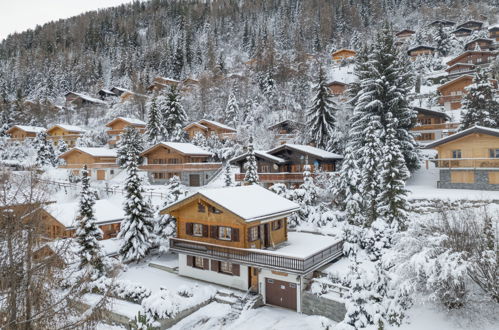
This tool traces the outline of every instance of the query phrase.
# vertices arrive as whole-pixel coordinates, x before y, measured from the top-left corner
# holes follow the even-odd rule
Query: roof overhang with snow
[[[471,81],[475,78],[471,75],[467,75],[467,74],[458,77],[442,85],[437,88],[437,91],[440,91],[462,80],[471,80]]]
[[[481,126],[475,126],[462,131],[443,138],[434,142],[430,143],[424,147],[427,149],[434,148],[447,143],[451,142],[468,135],[473,134],[483,134],[492,136],[499,137],[499,129],[488,128]]]
[[[193,157],[208,157],[213,156],[213,154],[195,145],[190,143],[172,142],[159,142],[141,153],[140,156],[145,156],[151,152],[159,148],[167,148],[172,149],[176,151],[180,154]]]
[[[418,107],[414,107],[412,108],[420,114],[428,115],[429,116],[433,116],[446,119],[446,120],[450,120],[450,116],[443,112],[429,109]]]

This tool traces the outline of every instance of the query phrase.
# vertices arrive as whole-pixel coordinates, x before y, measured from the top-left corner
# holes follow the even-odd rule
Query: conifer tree
[[[41,167],[46,166],[53,166],[56,162],[54,149],[52,143],[48,138],[46,131],[40,131],[37,135],[34,141],[35,146],[37,154],[36,157],[36,164]]]
[[[251,185],[253,184],[257,184],[259,183],[259,179],[257,167],[257,163],[254,151],[253,144],[253,138],[254,137],[250,136],[248,147],[247,155],[246,158],[247,162],[245,164],[246,169],[246,173],[244,179],[245,184]]]
[[[233,182],[232,178],[231,167],[229,163],[227,162],[224,168],[224,183],[226,187],[230,187],[233,186]]]
[[[472,84],[466,88],[468,92],[465,96],[462,103],[463,107],[462,121],[460,128],[462,130],[472,127],[476,125],[494,128],[499,126],[499,103],[494,99],[495,92],[486,72],[480,69],[476,73]]]
[[[123,132],[117,146],[117,154],[118,164],[123,168],[128,168],[129,164],[128,163],[136,154],[137,156],[136,162],[139,166],[142,162],[142,157],[139,156],[143,149],[143,137],[141,133],[136,129],[132,126],[126,126]]]
[[[372,322],[372,316],[369,309],[371,294],[370,287],[365,275],[367,275],[359,269],[359,264],[356,255],[350,265],[350,290],[346,298],[346,312],[344,322],[355,329],[367,328]]]
[[[239,107],[236,99],[234,93],[230,93],[227,105],[225,110],[224,117],[224,123],[229,126],[236,127],[237,123],[237,118],[239,111]]]
[[[446,32],[442,24],[439,24],[435,33],[433,37],[434,41],[436,44],[436,49],[438,53],[442,56],[447,56],[449,53],[451,49],[451,42],[449,34]]]
[[[185,133],[183,128],[188,119],[186,114],[180,101],[180,95],[176,88],[172,87],[169,92],[167,96],[168,100],[165,114],[163,115],[163,119],[165,127],[165,131],[167,132],[167,140],[173,142],[182,142],[186,139],[184,137]]]
[[[69,148],[67,144],[64,140],[60,139],[58,142],[57,147],[58,150],[57,151],[56,156],[54,160],[54,166],[60,165],[64,163],[64,160],[58,157],[69,150]]]
[[[78,244],[79,268],[81,270],[85,270],[91,273],[91,274],[99,276],[103,274],[104,270],[103,255],[98,240],[102,239],[102,234],[95,223],[96,221],[94,214],[95,194],[90,187],[90,179],[86,164],[82,171],[82,176],[81,180],[82,188],[80,195],[78,217],[76,223],[75,239]]]
[[[311,107],[307,110],[306,117],[308,133],[307,134],[307,138],[308,142],[314,143],[316,147],[326,149],[329,143],[335,129],[335,114],[337,110],[337,106],[333,100],[330,92],[326,84],[324,72],[321,66],[319,72],[318,83],[314,89],[315,95],[312,101]]]
[[[157,98],[156,96],[147,104],[148,112],[148,117],[146,129],[147,141],[153,144],[157,144],[163,140],[164,132],[162,121],[161,114],[157,106]]]

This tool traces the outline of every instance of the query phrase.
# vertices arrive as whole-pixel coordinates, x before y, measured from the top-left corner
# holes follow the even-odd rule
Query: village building
[[[108,180],[115,176],[120,170],[117,164],[117,154],[115,150],[105,148],[87,147],[75,147],[60,155],[59,157],[65,161],[65,165],[60,165],[59,168],[63,168],[71,170],[72,175],[79,176],[84,166],[87,165],[90,177],[95,180]]]
[[[474,50],[490,50],[494,49],[494,41],[493,39],[483,38],[477,38],[465,44],[465,50],[471,51]]]
[[[462,105],[461,102],[463,97],[466,92],[466,87],[468,86],[473,82],[474,76],[470,75],[462,75],[444,84],[437,88],[437,90],[440,96],[438,102],[446,111],[451,110],[456,110],[461,109]]]
[[[282,144],[293,141],[304,126],[305,125],[296,121],[287,119],[279,122],[275,124],[268,127],[269,130],[274,133],[277,141]]]
[[[343,156],[314,147],[306,145],[292,144],[287,143],[267,151],[255,150],[255,157],[257,161],[257,169],[260,182],[266,186],[270,186],[276,183],[283,183],[290,186],[296,186],[303,183],[303,173],[305,165],[309,165],[313,174],[315,170],[320,170],[324,172],[334,172],[337,168],[337,162],[343,159]],[[239,182],[244,181],[245,173],[245,168],[247,153],[246,153],[232,159],[230,163],[238,166],[241,172],[235,175],[235,180]]]
[[[414,60],[419,56],[433,56],[433,55],[435,52],[435,48],[430,46],[421,45],[416,47],[415,47],[408,50],[407,53],[410,57],[411,55],[411,59]]]
[[[395,35],[398,41],[402,41],[403,42],[408,39],[412,37],[416,32],[412,30],[408,29],[404,29],[396,33]]]
[[[497,55],[497,53],[492,51],[481,51],[469,50],[464,52],[447,62],[447,66],[452,66],[458,63],[463,63],[479,65],[489,63],[493,61]]]
[[[156,184],[160,184],[164,183],[173,176],[178,176],[183,184],[189,186],[201,186],[206,184],[219,172],[222,167],[222,163],[218,162],[210,162],[213,154],[197,146],[190,143],[172,142],[161,142],[140,153],[144,159],[144,163],[140,167],[141,170],[147,171],[151,183]]]
[[[234,139],[237,132],[238,131],[234,128],[216,121],[203,119],[201,120],[187,125],[184,129],[188,135],[189,139],[193,139],[197,134],[201,134],[206,138],[210,137],[213,134],[217,135],[219,139]]]
[[[157,77],[155,78],[154,78],[152,84],[147,87],[147,91],[150,92],[155,92],[163,90],[165,88],[177,87],[179,85],[180,81],[175,79],[163,77]]]
[[[473,30],[466,28],[458,28],[451,32],[452,36],[453,35],[457,38],[462,38],[470,36],[472,34]]]
[[[107,142],[111,148],[115,147],[120,139],[121,135],[126,127],[131,126],[135,127],[141,134],[145,133],[146,128],[146,124],[144,121],[134,118],[121,117],[117,117],[105,125],[110,129],[106,132],[112,138]]]
[[[415,133],[415,139],[421,144],[425,144],[443,138],[456,132],[459,125],[459,123],[449,123],[450,117],[443,112],[419,107],[412,107],[417,113],[417,124],[411,131]]]
[[[348,84],[344,82],[334,80],[326,84],[327,87],[329,88],[330,92],[333,96],[341,98],[341,97],[345,95],[345,93],[348,88]]]
[[[169,239],[170,251],[178,253],[179,263],[178,274],[261,295],[265,304],[287,308],[302,313],[303,293],[309,285],[314,271],[341,257],[343,241],[332,237],[300,232],[288,232],[287,223],[290,216],[299,209],[298,205],[257,185],[205,189],[180,200],[160,211],[161,214],[168,214],[176,218],[176,237]]]
[[[480,21],[473,20],[469,20],[457,26],[456,29],[463,28],[469,29],[474,31],[482,29],[484,23]]]
[[[103,100],[104,100],[110,97],[115,97],[119,96],[117,95],[111,91],[106,89],[100,89],[97,94],[98,94],[100,99]]]
[[[448,76],[454,78],[461,75],[468,74],[473,74],[476,66],[474,64],[464,63],[456,63],[449,67],[444,70],[448,73]]]
[[[52,239],[73,237],[75,235],[79,208],[79,202],[69,202],[65,203],[51,203],[41,208],[41,219],[43,224],[46,228],[47,238]],[[121,205],[105,200],[96,200],[94,208],[95,223],[102,232],[102,239],[106,240],[117,236],[119,232],[121,223],[125,216],[124,209]]]
[[[100,99],[98,99],[82,93],[71,92],[65,93],[66,103],[67,106],[72,105],[78,107],[78,108],[86,106],[100,106],[107,105],[107,103]]]
[[[356,51],[348,49],[342,49],[332,52],[331,57],[334,62],[340,62],[343,60],[356,56]]]
[[[80,138],[86,131],[78,126],[63,124],[56,124],[51,127],[46,131],[50,139],[57,145],[58,141],[62,140],[70,147],[74,147],[78,138]]]
[[[456,23],[454,21],[444,20],[435,20],[428,25],[431,27],[436,27],[440,26],[447,27],[451,27],[455,26]]]
[[[438,157],[435,161],[440,173],[437,185],[440,188],[471,189],[488,190],[499,190],[499,129],[488,128],[479,126],[475,126],[429,144],[425,147],[435,149],[438,153]]]
[[[34,139],[37,135],[37,134],[46,130],[45,128],[41,127],[21,125],[14,125],[5,132],[10,136],[10,142],[17,141],[21,142],[27,139]]]
[[[489,33],[489,37],[497,42],[499,41],[499,25],[494,26],[490,27],[489,27],[488,31]]]

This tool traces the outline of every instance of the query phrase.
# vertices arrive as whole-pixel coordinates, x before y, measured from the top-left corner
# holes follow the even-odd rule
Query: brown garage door
[[[97,170],[97,180],[105,180],[105,170]]]
[[[196,174],[190,174],[189,177],[189,185],[192,186],[200,186],[200,175]]]
[[[288,308],[296,311],[297,307],[297,291],[296,284],[288,282],[267,278],[266,279],[266,293],[265,291],[266,299],[266,303],[277,306]]]

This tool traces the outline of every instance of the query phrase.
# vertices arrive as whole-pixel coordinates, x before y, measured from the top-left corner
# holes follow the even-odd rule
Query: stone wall
[[[334,321],[340,322],[344,319],[346,312],[345,306],[343,302],[336,301],[318,296],[314,294],[307,292],[302,292],[302,313],[309,315],[319,315],[324,316]]]
[[[475,169],[475,183],[451,183],[451,171],[447,169],[440,169],[440,179],[437,184],[438,188],[451,189],[461,189],[484,190],[499,190],[499,184],[489,184],[488,178],[488,174],[489,170],[483,169]]]

